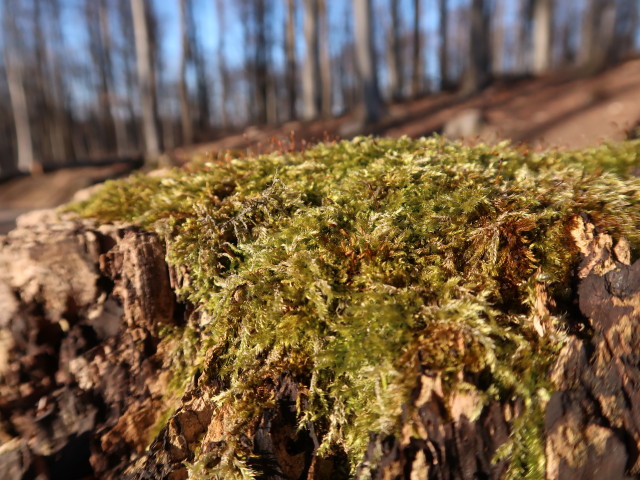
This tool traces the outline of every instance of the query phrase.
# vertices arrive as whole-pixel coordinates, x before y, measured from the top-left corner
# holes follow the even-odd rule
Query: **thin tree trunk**
[[[581,43],[578,60],[580,65],[589,72],[594,72],[600,70],[610,63],[611,59],[607,57],[611,51],[613,43],[614,35],[616,11],[616,2],[610,2],[606,0],[590,0],[582,24],[581,39]]]
[[[179,88],[180,110],[182,141],[183,144],[188,145],[193,142],[193,134],[191,112],[188,92],[186,80],[187,66],[191,58],[191,51],[189,39],[189,28],[187,14],[187,0],[178,0],[180,13],[181,37],[181,52],[180,67]]]
[[[505,16],[506,0],[493,0],[492,25],[490,32],[490,43],[492,66],[492,71],[496,74],[500,74],[504,73],[505,50],[505,33],[506,25]]]
[[[23,81],[22,67],[17,59],[16,60],[9,58],[11,54],[6,51],[7,48],[5,44],[4,60],[10,99],[12,109],[17,141],[17,154],[18,152],[17,167],[18,171],[25,173],[31,172],[34,164],[34,156],[30,120],[29,122],[28,106]]]
[[[304,30],[306,57],[303,66],[303,92],[304,114],[305,120],[311,120],[317,117],[319,113],[321,105],[321,93],[319,84],[320,74],[319,44],[318,23],[319,11],[318,0],[304,0]]]
[[[550,67],[551,46],[552,34],[553,3],[552,0],[536,0],[534,5],[533,40],[533,47],[534,53],[533,70],[535,74],[541,74],[546,72]]]
[[[382,114],[383,110],[383,106],[379,91],[376,64],[376,57],[374,49],[373,38],[372,11],[371,0],[354,0],[355,40],[356,57],[362,90],[362,98],[363,118],[364,122],[368,124],[376,122]]]
[[[400,45],[400,33],[401,29],[400,20],[400,5],[398,1],[391,1],[390,9],[391,11],[391,23],[387,38],[388,38],[387,55],[388,60],[389,82],[389,92],[393,101],[398,101],[401,99],[404,85],[403,84]]]
[[[160,154],[162,147],[162,138],[160,134],[155,75],[152,58],[151,42],[147,14],[147,0],[131,0],[132,15],[137,59],[138,79],[142,109],[145,146],[146,154],[151,157],[155,157]]]
[[[225,53],[225,32],[226,26],[225,17],[224,0],[216,0],[217,15],[218,21],[218,45],[216,54],[218,62],[218,69],[220,81],[220,117],[223,130],[229,129],[228,98],[231,92],[229,81],[229,73],[227,69]]]
[[[32,136],[27,99],[24,84],[22,58],[18,55],[19,47],[22,43],[21,33],[16,23],[17,9],[15,5],[7,0],[3,0],[2,5],[3,27],[3,49],[4,63],[16,136],[17,163],[16,167],[19,172],[30,173],[34,167],[35,162]]]
[[[114,83],[113,63],[112,54],[112,43],[109,22],[109,13],[107,0],[101,0],[98,7],[101,41],[102,46],[104,50],[104,56],[103,60],[105,92],[106,96],[105,101],[114,130],[115,140],[115,148],[117,156],[123,155],[126,143],[126,128],[121,116],[114,112],[117,95]]]
[[[485,0],[472,0],[470,14],[471,28],[469,40],[469,61],[463,82],[462,93],[467,95],[477,93],[487,85],[490,75],[490,68],[491,62],[490,58],[489,37],[489,16],[486,10]]]
[[[296,40],[295,29],[295,0],[287,0],[287,13],[285,29],[286,74],[286,85],[288,101],[289,119],[292,120],[297,117],[296,111],[297,93],[296,62],[296,57],[295,44]]]
[[[447,0],[439,0],[439,5],[440,15],[439,19],[440,41],[439,61],[440,73],[440,90],[447,90],[450,85],[448,75],[449,63],[448,22],[448,4]]]
[[[413,37],[412,42],[413,46],[412,51],[412,75],[411,96],[414,98],[418,97],[422,92],[422,86],[423,66],[422,59],[421,36],[420,22],[421,12],[421,0],[413,0],[414,19],[413,28]]]
[[[268,23],[267,13],[269,8],[267,0],[252,0],[254,9],[253,8],[254,19],[257,30],[256,32],[254,66],[256,91],[255,101],[257,108],[257,119],[259,124],[266,124],[270,122],[269,105],[269,71],[268,67],[270,51],[270,38],[267,33]]]
[[[517,44],[517,69],[520,74],[526,74],[531,71],[530,58],[530,45],[532,25],[531,21],[533,16],[532,11],[533,4],[531,3],[536,0],[520,0],[518,16],[519,24]]]
[[[327,9],[327,4],[326,0],[318,0],[319,36],[320,71],[321,83],[321,112],[324,117],[330,117],[332,114],[332,74],[329,39],[330,39],[329,28],[329,19]]]
[[[117,7],[119,30],[118,32],[120,40],[117,51],[122,63],[122,79],[125,87],[124,94],[124,104],[127,114],[127,118],[122,122],[125,124],[127,133],[125,145],[127,150],[139,151],[144,149],[141,145],[140,127],[134,106],[137,95],[135,65],[136,64],[135,53],[130,47],[135,41],[131,13],[130,0],[118,0]]]

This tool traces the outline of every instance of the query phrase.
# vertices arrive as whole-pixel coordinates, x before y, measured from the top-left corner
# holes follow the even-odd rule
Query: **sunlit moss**
[[[577,258],[566,231],[570,217],[583,212],[616,237],[626,235],[637,254],[640,243],[640,180],[628,172],[639,161],[639,141],[575,152],[534,154],[506,145],[469,147],[435,138],[417,140],[358,138],[353,141],[319,145],[304,152],[198,162],[157,177],[136,176],[124,181],[109,182],[88,201],[73,207],[78,213],[104,221],[125,220],[158,232],[167,240],[169,261],[189,272],[180,294],[212,317],[196,339],[200,349],[216,346],[221,352],[215,372],[228,387],[217,400],[236,413],[240,432],[247,410],[260,411],[256,389],[287,371],[301,384],[300,425],[312,422],[322,437],[320,455],[343,450],[356,466],[372,432],[391,433],[398,427],[400,413],[421,367],[441,372],[449,390],[462,374],[480,374],[488,380],[484,397],[503,400],[523,397],[526,411],[513,425],[512,441],[499,452],[510,458],[512,479],[524,472],[531,478],[544,477],[544,451],[540,418],[544,403],[539,392],[551,389],[545,373],[564,341],[562,306],[571,293],[571,274]],[[534,282],[543,282],[560,306],[544,339],[533,328]],[[243,478],[249,470],[239,459],[248,457],[250,452],[226,452],[225,478]]]

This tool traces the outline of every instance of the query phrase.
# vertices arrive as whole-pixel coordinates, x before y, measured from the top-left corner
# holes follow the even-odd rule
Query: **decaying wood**
[[[551,373],[558,390],[552,397],[546,412],[547,451],[547,478],[607,478],[616,479],[631,478],[640,472],[640,364],[640,260],[631,265],[628,243],[623,238],[614,248],[611,236],[597,232],[593,224],[586,218],[576,217],[572,235],[581,253],[581,261],[578,272],[581,281],[578,288],[579,306],[593,331],[591,337],[583,341],[573,340],[566,345],[560,355],[560,360]]]
[[[208,371],[195,373],[184,397],[167,404],[170,357],[158,336],[161,327],[189,321],[196,325],[208,322],[204,315],[178,303],[171,288],[188,279],[188,274],[167,268],[163,243],[154,235],[126,225],[97,226],[91,222],[57,218],[51,210],[21,217],[18,228],[0,239],[0,464],[11,478],[79,478],[189,479],[189,463],[219,463],[228,441],[238,441],[252,452],[251,467],[264,479],[304,479],[315,480],[348,478],[345,458],[339,456],[322,460],[315,453],[321,440],[311,426],[299,430],[297,408],[304,403],[297,380],[288,374],[265,385],[274,401],[233,439],[235,417],[215,404],[222,387],[215,371],[215,351],[203,362]],[[629,243],[599,232],[587,217],[574,218],[571,234],[581,256],[576,275],[579,280],[576,299],[588,328],[568,340],[549,374],[555,388],[544,414],[547,479],[635,479],[640,473],[640,260],[632,264]],[[509,459],[494,460],[497,449],[509,439],[513,420],[523,412],[522,399],[485,403],[474,388],[445,394],[440,373],[425,371],[416,380],[416,386],[403,412],[400,433],[395,436],[371,436],[368,450],[355,475],[359,479],[498,479],[504,477]],[[553,327],[545,321],[555,306],[541,282],[536,291],[537,331],[542,336]],[[169,408],[168,422],[151,438],[159,418]],[[480,380],[464,377],[471,386]]]
[[[142,454],[150,440],[149,436],[166,389],[167,371],[156,352],[158,326],[173,322],[175,298],[170,286],[163,246],[155,236],[126,226],[97,227],[91,223],[57,219],[53,210],[33,213],[19,220],[17,229],[0,238],[0,327],[3,354],[0,358],[0,434],[4,440],[0,463],[11,471],[43,474],[43,478],[82,478],[92,474],[100,478],[116,478],[131,458]],[[10,478],[24,478],[21,473]]]

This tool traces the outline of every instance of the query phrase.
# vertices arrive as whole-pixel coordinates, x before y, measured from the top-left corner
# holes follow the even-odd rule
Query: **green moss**
[[[540,417],[543,407],[540,391],[551,391],[545,373],[565,339],[561,317],[551,318],[556,328],[540,339],[533,327],[534,284],[541,280],[561,304],[571,293],[570,277],[577,257],[566,232],[569,219],[582,211],[615,236],[626,235],[637,254],[640,243],[640,180],[627,174],[638,161],[639,141],[576,152],[534,155],[507,145],[467,147],[435,138],[417,140],[357,138],[353,141],[319,145],[304,152],[194,163],[160,178],[140,176],[107,184],[88,201],[72,207],[82,215],[106,221],[125,220],[158,232],[167,239],[169,262],[187,268],[189,280],[179,293],[213,318],[199,334],[200,349],[216,346],[222,352],[217,371],[228,387],[217,401],[236,412],[240,432],[244,410],[267,379],[275,380],[286,371],[299,381],[306,408],[300,412],[301,426],[311,421],[323,437],[320,454],[343,449],[355,465],[362,456],[370,431],[390,433],[398,426],[400,412],[420,368],[441,371],[450,389],[462,373],[487,378],[485,398],[506,400],[519,396],[525,399],[526,412],[515,424],[511,443],[501,451],[511,459],[513,479],[523,471],[531,478],[542,478],[544,452]],[[235,465],[250,452],[227,452]],[[241,478],[248,470],[229,466]]]

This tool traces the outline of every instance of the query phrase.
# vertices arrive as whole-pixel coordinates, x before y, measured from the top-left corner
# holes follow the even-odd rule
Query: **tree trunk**
[[[303,93],[304,115],[305,120],[312,120],[318,116],[321,106],[320,69],[318,21],[319,15],[319,9],[318,0],[304,0],[304,26],[305,48],[306,53],[303,68]]]
[[[608,56],[613,45],[616,11],[616,3],[605,0],[590,0],[583,19],[581,35],[581,44],[578,59],[580,66],[590,73],[597,72],[609,64],[610,60]]]
[[[517,71],[521,74],[525,74],[530,73],[531,69],[530,52],[531,48],[530,44],[531,38],[533,11],[532,9],[534,0],[521,0],[519,7],[518,18],[517,56]]]
[[[538,75],[544,73],[550,69],[550,62],[552,39],[553,0],[535,0],[533,15],[533,46],[534,54],[533,69],[534,73]]]
[[[225,32],[226,26],[225,17],[224,0],[216,0],[216,4],[218,24],[218,45],[216,54],[218,62],[218,73],[220,80],[220,117],[223,130],[228,129],[229,125],[228,100],[231,90],[229,83],[229,73],[227,69],[225,51]]]
[[[257,111],[257,121],[261,124],[271,123],[272,117],[269,106],[270,85],[269,70],[270,42],[271,38],[267,31],[270,20],[268,13],[270,10],[270,3],[266,0],[252,0],[253,10],[253,14],[256,30],[254,57],[255,89],[255,100]]]
[[[6,51],[7,48],[5,44],[5,67],[12,111],[17,142],[17,170],[24,173],[30,173],[34,165],[34,156],[27,100],[24,88],[22,66],[19,59],[14,59],[10,58],[11,54]]]
[[[493,0],[493,6],[492,19],[490,33],[491,70],[496,75],[504,74],[505,54],[505,39],[507,27],[507,22],[505,16],[506,0]]]
[[[414,20],[413,26],[412,51],[412,73],[411,96],[416,99],[422,92],[422,86],[423,66],[422,59],[421,36],[420,22],[421,16],[421,0],[413,0]]]
[[[193,143],[193,128],[190,105],[186,76],[187,74],[187,66],[191,59],[191,46],[189,40],[189,25],[187,13],[187,0],[178,0],[180,13],[181,37],[181,48],[180,69],[179,86],[180,112],[182,136],[182,143],[186,145]]]
[[[327,4],[326,0],[318,0],[318,11],[319,55],[320,69],[321,91],[321,112],[324,117],[330,117],[332,114],[332,90],[332,72],[329,41],[331,37],[329,30],[329,19],[327,9]]]
[[[373,39],[372,10],[371,0],[353,0],[354,8],[355,34],[355,43],[356,57],[362,92],[361,105],[363,117],[363,121],[367,124],[374,123],[379,119],[383,112],[383,105],[379,91],[376,61]]]
[[[440,78],[440,90],[446,90],[450,87],[450,83],[448,75],[449,64],[448,60],[449,56],[448,29],[448,4],[447,0],[439,0],[439,8],[440,14],[439,19],[440,47],[439,56]]]
[[[392,100],[397,102],[402,98],[403,86],[403,81],[400,42],[401,27],[400,20],[400,5],[398,1],[392,1],[390,6],[391,12],[391,20],[387,38],[388,40],[387,51],[389,79],[389,93]]]
[[[20,43],[22,45],[21,33],[16,22],[16,10],[9,0],[4,0],[2,4],[3,24],[3,49],[4,63],[16,137],[17,162],[16,167],[19,172],[30,173],[34,167],[34,154],[33,143],[27,98],[24,85],[22,58],[18,55]]]
[[[126,140],[126,150],[139,152],[144,150],[141,137],[140,126],[134,106],[137,98],[136,61],[135,49],[133,52],[130,45],[135,44],[135,38],[131,11],[130,0],[118,0],[117,7],[117,16],[118,20],[120,41],[118,44],[118,54],[122,63],[122,79],[124,82],[124,97],[123,102],[127,115],[126,119],[123,123],[125,124],[127,133]]]
[[[137,61],[138,81],[143,119],[143,128],[145,144],[145,153],[150,157],[157,157],[162,149],[162,140],[158,112],[155,74],[152,60],[153,56],[149,29],[147,9],[147,0],[131,0],[131,4]]]
[[[490,77],[490,69],[491,63],[489,37],[490,39],[489,16],[485,0],[472,0],[470,14],[470,19],[471,25],[468,50],[469,54],[467,69],[463,81],[462,93],[466,95],[474,94],[478,92],[486,86]]]
[[[211,120],[211,103],[213,89],[213,85],[209,80],[207,72],[206,56],[197,34],[197,23],[194,15],[194,3],[192,0],[189,4],[188,15],[191,33],[190,37],[192,44],[192,53],[196,77],[196,90],[198,102],[197,117],[197,125],[201,135],[209,131]]]
[[[98,8],[101,42],[104,53],[103,65],[104,73],[103,72],[106,97],[106,101],[114,131],[115,149],[117,155],[123,155],[126,143],[126,128],[121,116],[116,113],[116,107],[117,95],[114,83],[113,58],[113,50],[109,20],[109,5],[106,0],[101,0]]]
[[[288,110],[289,119],[293,120],[297,118],[296,107],[297,98],[296,51],[296,35],[295,26],[296,4],[295,0],[287,0],[287,12],[285,28],[285,42],[286,64],[286,83]]]

